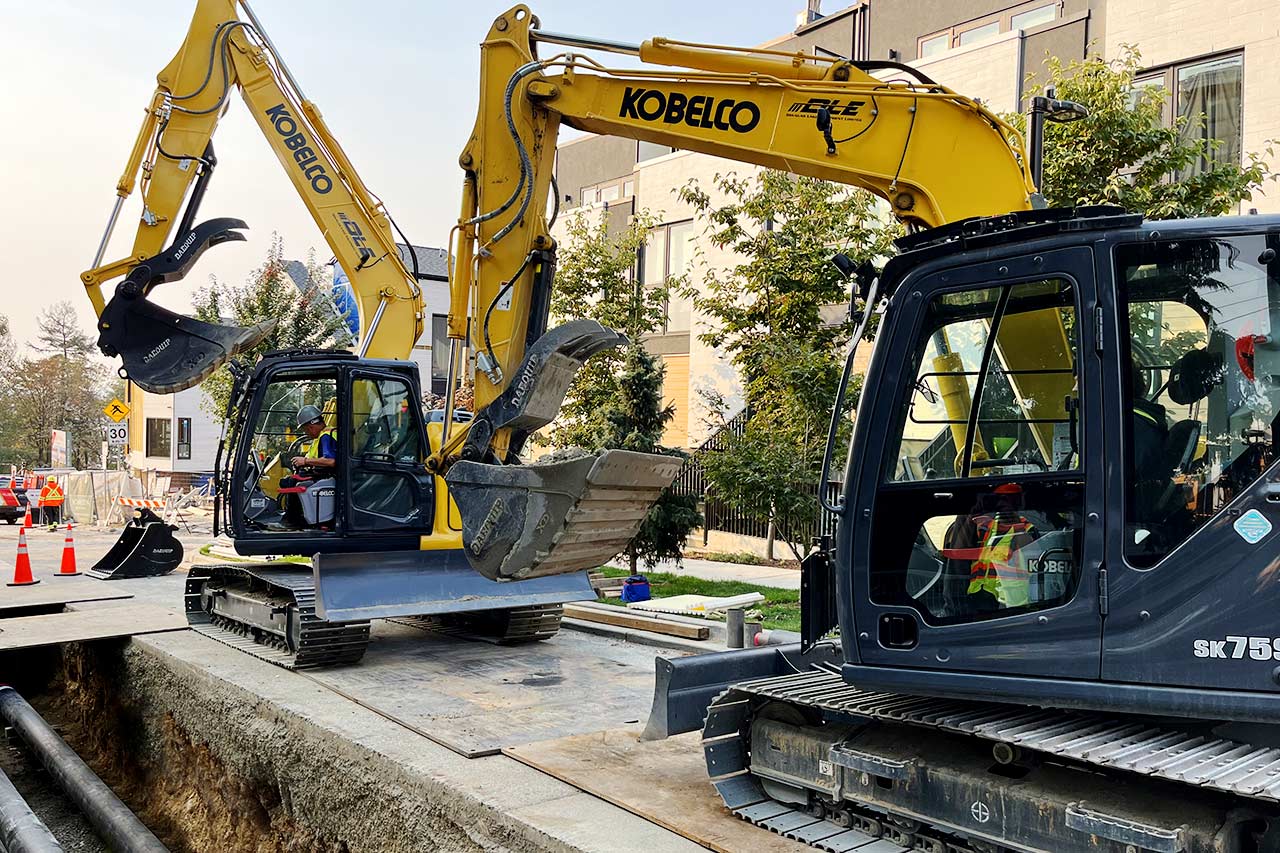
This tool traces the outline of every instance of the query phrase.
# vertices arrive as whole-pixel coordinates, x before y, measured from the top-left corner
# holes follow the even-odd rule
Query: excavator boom
[[[529,7],[517,5],[496,19],[481,47],[480,98],[474,130],[459,160],[465,175],[450,288],[451,367],[468,341],[475,351],[477,418],[455,430],[446,405],[445,440],[429,464],[449,473],[450,488],[464,507],[463,542],[476,567],[496,565],[500,574],[572,571],[606,562],[634,527],[619,520],[633,517],[676,471],[669,459],[652,455],[646,471],[634,460],[621,464],[527,466],[455,467],[455,462],[513,461],[530,435],[555,417],[576,367],[591,353],[623,341],[608,330],[579,330],[572,335],[546,331],[554,249],[547,212],[559,125],[692,150],[862,187],[889,201],[897,217],[917,228],[1029,208],[1037,197],[1019,132],[975,101],[952,92],[903,65],[891,68],[914,79],[882,81],[870,75],[878,66],[801,54],[692,44],[659,38],[633,46],[543,31]],[[618,502],[581,513],[561,512],[532,540],[525,508],[563,505],[555,496],[598,494],[605,483]],[[642,70],[612,68],[575,52],[541,56],[538,49],[557,45],[636,54],[647,66]]]
[[[235,0],[199,0],[184,42],[175,57],[157,74],[157,85],[117,188],[117,200],[92,268],[80,276],[99,317],[99,345],[106,355],[122,357],[122,374],[147,391],[173,393],[199,383],[232,356],[260,342],[272,329],[269,321],[244,330],[207,324],[169,312],[145,298],[158,285],[182,279],[205,250],[226,241],[243,240],[243,221],[218,218],[196,226],[195,219],[217,162],[211,140],[233,92],[238,91],[330,248],[352,282],[361,321],[360,353],[369,357],[406,358],[422,330],[420,289],[397,252],[390,217],[362,180],[325,124],[317,106],[303,95],[246,3]],[[104,264],[102,259],[124,200],[131,194],[140,176],[143,208],[130,255]],[[104,300],[102,284],[124,275],[111,300]],[[237,5],[247,10],[247,21],[237,16]]]

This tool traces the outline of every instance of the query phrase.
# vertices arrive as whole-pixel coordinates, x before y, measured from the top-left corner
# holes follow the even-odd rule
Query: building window
[[[147,456],[169,458],[171,453],[171,422],[169,418],[146,418],[146,438],[145,443]]]
[[[985,24],[960,32],[957,40],[959,46],[965,46],[974,43],[978,41],[987,39],[999,34],[1000,30],[1000,24],[997,20],[989,23]]]
[[[690,269],[693,249],[692,242],[696,232],[692,220],[657,227],[650,232],[643,259],[643,284],[652,287],[659,286],[673,278],[685,275]],[[666,333],[688,333],[691,323],[691,307],[689,298],[669,292],[662,331]]]
[[[1010,29],[1014,31],[1028,29],[1055,20],[1057,16],[1057,4],[1051,4],[1015,14],[1011,18]]]
[[[178,418],[177,423],[177,458],[181,460],[190,460],[192,448],[192,418]]]
[[[620,192],[620,187],[615,184],[600,189],[599,194],[600,201],[605,202],[610,202],[615,201],[619,198]]]
[[[1237,54],[1175,65],[1154,71],[1135,80],[1135,100],[1139,90],[1160,89],[1169,94],[1165,99],[1163,118],[1166,125],[1174,124],[1176,116],[1187,120],[1181,132],[1184,139],[1217,140],[1218,144],[1210,153],[1178,174],[1180,179],[1203,173],[1220,164],[1241,163],[1242,139],[1241,133],[1243,56]]]
[[[431,392],[440,396],[446,393],[450,342],[448,336],[447,315],[432,315],[431,324]]]
[[[951,36],[949,29],[947,32],[937,35],[924,38],[920,40],[918,54],[919,58],[924,59],[941,53],[949,49]]]
[[[598,199],[598,192],[596,188],[592,187],[592,188],[582,190],[582,204],[587,205],[595,203]]]
[[[635,184],[635,180],[626,180],[623,184],[622,196],[625,198],[630,198],[634,196]]]
[[[1015,5],[1001,12],[960,22],[944,31],[932,33],[920,38],[917,44],[917,58],[924,59],[940,55],[953,46],[968,46],[991,38],[1003,32],[1014,32],[1028,29],[1052,22],[1057,19],[1061,3],[1046,3],[1042,0],[1034,0]]]
[[[642,141],[638,141],[637,148],[637,162],[642,162],[669,154],[678,149],[671,146]]]

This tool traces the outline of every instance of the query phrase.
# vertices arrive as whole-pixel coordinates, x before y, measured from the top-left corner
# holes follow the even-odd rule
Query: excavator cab
[[[235,447],[227,461],[220,498],[238,550],[246,554],[369,552],[418,549],[420,538],[433,532],[436,482],[423,465],[428,446],[416,369],[412,363],[360,359],[344,351],[277,352],[264,359],[245,386],[234,425]],[[306,463],[313,440],[297,425],[298,413],[310,405],[323,414],[325,432],[337,450],[332,468],[313,466]]]
[[[1106,708],[1122,701],[1147,712],[1192,716],[1206,711],[1242,720],[1262,711],[1275,689],[1270,597],[1280,553],[1275,477],[1280,396],[1280,349],[1274,330],[1280,319],[1280,223],[1261,218],[1143,224],[1139,217],[1105,210],[1032,212],[908,237],[880,278],[890,293],[859,407],[846,477],[845,510],[827,578],[812,560],[810,584],[833,594],[835,607],[810,607],[805,639],[812,642],[840,622],[845,678],[866,689]],[[1228,669],[1209,662],[1224,656],[1238,662]]]

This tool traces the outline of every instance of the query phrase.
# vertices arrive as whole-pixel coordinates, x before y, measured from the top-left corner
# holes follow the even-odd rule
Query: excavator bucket
[[[121,375],[152,393],[174,393],[200,383],[230,358],[260,342],[274,326],[274,321],[265,321],[250,327],[223,326],[176,314],[148,300],[146,295],[155,285],[181,279],[207,247],[245,238],[233,229],[247,227],[239,219],[221,218],[208,221],[178,235],[168,250],[135,266],[119,286],[100,317],[98,346],[107,357],[122,357]]]
[[[596,568],[620,553],[633,538],[650,507],[679,472],[684,460],[677,457],[608,449],[597,454],[579,452],[564,456],[556,454],[530,465],[492,465],[461,461],[454,464],[446,479],[462,519],[464,552],[475,571],[492,580],[526,579]]]
[[[145,508],[135,512],[134,518],[126,525],[116,544],[86,573],[92,577],[105,580],[160,576],[173,571],[181,562],[184,554],[182,543],[173,535],[177,528],[167,524],[151,510]]]

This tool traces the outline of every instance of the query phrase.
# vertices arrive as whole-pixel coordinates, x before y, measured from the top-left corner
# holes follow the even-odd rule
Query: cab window
[[[1280,414],[1280,344],[1275,323],[1280,306],[1280,236],[1257,235],[1244,237],[1152,242],[1118,247],[1115,254],[1117,282],[1124,302],[1127,334],[1122,334],[1125,454],[1125,559],[1140,569],[1154,566],[1259,478],[1275,459],[1275,423]]]
[[[1079,582],[1084,492],[1078,417],[1076,290],[1070,280],[1057,278],[942,293],[932,297],[913,347],[898,424],[885,461],[872,530],[871,587],[876,603],[913,606],[933,625],[972,621],[1059,606],[1072,598]]]

